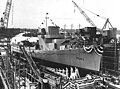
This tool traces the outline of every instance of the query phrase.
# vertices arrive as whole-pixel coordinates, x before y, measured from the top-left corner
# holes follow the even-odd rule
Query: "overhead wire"
[[[99,17],[106,20],[107,18],[100,15],[87,9],[83,7],[82,8],[91,13],[98,17]]]

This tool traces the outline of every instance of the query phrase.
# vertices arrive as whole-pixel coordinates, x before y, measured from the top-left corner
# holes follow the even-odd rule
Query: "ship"
[[[26,51],[29,52],[29,53],[34,60],[34,61],[39,62],[40,65],[42,65],[50,67],[55,67],[53,68],[60,67],[76,67],[81,69],[83,74],[84,69],[85,70],[92,71],[100,71],[101,62],[104,44],[108,44],[113,37],[110,36],[113,34],[112,32],[114,29],[103,31],[107,24],[108,23],[111,25],[109,21],[109,19],[107,19],[105,24],[101,30],[97,28],[88,16],[87,17],[85,13],[83,13],[83,15],[86,19],[92,26],[93,27],[86,27],[74,30],[74,32],[72,29],[71,33],[69,29],[67,32],[64,28],[63,30],[65,31],[59,31],[61,30],[59,26],[49,26],[45,28],[40,28],[38,33],[37,36],[38,39],[36,43],[33,43],[33,46],[28,40],[22,41],[18,44],[22,43],[25,47]],[[12,47],[14,52],[20,53],[22,52],[18,51],[18,47]],[[81,12],[83,12],[84,11],[80,9],[75,2],[73,2]],[[47,15],[46,17],[46,22],[47,20]],[[30,46],[27,46],[28,45]]]
[[[35,45],[31,47],[28,47],[26,44],[31,42],[27,41],[21,41],[25,47],[26,51],[30,53],[33,59],[38,62],[42,65],[54,67],[66,66],[66,67],[68,66],[75,67],[88,70],[99,71],[100,69],[100,64],[103,51],[103,47],[101,44],[101,34],[97,34],[97,30],[96,27],[87,27],[80,29],[78,29],[72,32],[73,33],[65,32],[60,32],[60,28],[57,26],[49,26],[47,30],[48,30],[47,32],[45,28],[40,29],[39,33],[38,34],[38,39]],[[14,52],[16,52],[21,53],[14,47],[12,47]]]
[[[40,35],[38,36],[39,40],[39,46],[41,50],[39,50],[39,52],[36,50],[35,49],[33,54],[32,52],[33,57],[36,57],[42,59],[40,60],[44,60],[56,63],[68,65],[76,67],[78,67],[93,70],[99,71],[100,67],[101,53],[102,55],[103,49],[103,48],[100,43],[100,34],[97,38],[96,29],[95,27],[87,27],[83,29],[80,29],[77,33],[80,31],[81,34],[77,34],[77,36],[74,32],[74,37],[69,37],[65,38],[65,37],[59,34],[59,27],[55,27],[51,26],[52,27],[48,27],[48,34],[46,35]],[[98,42],[95,40],[96,38],[98,41]],[[84,31],[83,33],[81,32]],[[85,31],[86,29],[86,33]]]

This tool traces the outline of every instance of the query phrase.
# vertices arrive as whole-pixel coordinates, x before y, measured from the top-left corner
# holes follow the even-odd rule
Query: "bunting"
[[[47,17],[48,20],[49,19],[50,20],[52,25],[56,26],[58,25],[54,23],[52,19],[49,18],[51,17]],[[43,21],[40,26],[44,24],[45,24],[46,20],[43,20]],[[45,18],[45,19],[46,19],[46,18]]]
[[[101,45],[96,46],[90,45],[92,46],[83,46],[83,50],[84,48],[85,52],[90,53],[94,50],[98,55],[102,55],[103,51],[103,46]]]
[[[102,55],[103,51],[103,46],[99,45],[94,47],[95,52],[99,55]]]
[[[93,50],[93,45],[89,46],[85,46],[83,45],[84,50],[88,53],[91,53]]]

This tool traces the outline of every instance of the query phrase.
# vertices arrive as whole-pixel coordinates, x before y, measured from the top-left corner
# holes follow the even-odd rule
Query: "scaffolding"
[[[50,79],[49,81],[53,81],[54,83],[53,85],[51,82],[51,86],[49,83],[51,89],[57,89],[55,88],[56,86],[56,82],[61,80],[61,76],[50,71],[43,66],[39,66],[39,69],[38,66],[34,61],[31,56],[25,49],[23,45],[17,45],[20,50],[21,53],[19,54],[17,54],[13,52],[11,52],[11,46],[8,40],[7,42],[6,40],[7,44],[8,45],[1,45],[4,49],[5,54],[1,54],[0,59],[0,73],[4,87],[7,87],[4,89],[22,89],[20,88],[28,89],[26,88],[33,89],[37,88],[39,89],[43,89],[44,85],[43,83],[44,77],[41,75],[45,74],[56,77],[57,81],[55,80]],[[58,89],[60,89],[60,81],[58,85],[57,84]],[[3,43],[6,41],[2,42]]]

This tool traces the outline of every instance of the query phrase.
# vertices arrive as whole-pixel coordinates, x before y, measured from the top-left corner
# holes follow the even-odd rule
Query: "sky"
[[[90,23],[88,23],[84,17],[77,8],[72,2],[72,0],[16,0],[12,0],[12,6],[9,19],[9,23],[8,27],[21,28],[34,28],[43,27],[45,26],[45,21],[46,13],[48,13],[48,15],[46,15],[50,18],[47,21],[48,24],[46,25],[53,25],[50,23],[53,23],[61,27],[62,28],[71,28],[76,29],[80,27],[84,27],[91,26]],[[97,17],[94,13],[95,13],[101,16],[109,19],[112,25],[118,29],[120,29],[120,23],[119,25],[120,15],[120,9],[119,11],[120,5],[119,6],[120,0],[74,0],[77,4],[88,16],[95,24],[98,28],[102,28],[106,20],[100,17]],[[7,0],[0,0],[0,17],[1,17],[4,15],[2,14],[5,10]],[[94,12],[92,13],[90,12]],[[42,24],[43,22],[44,24]]]

